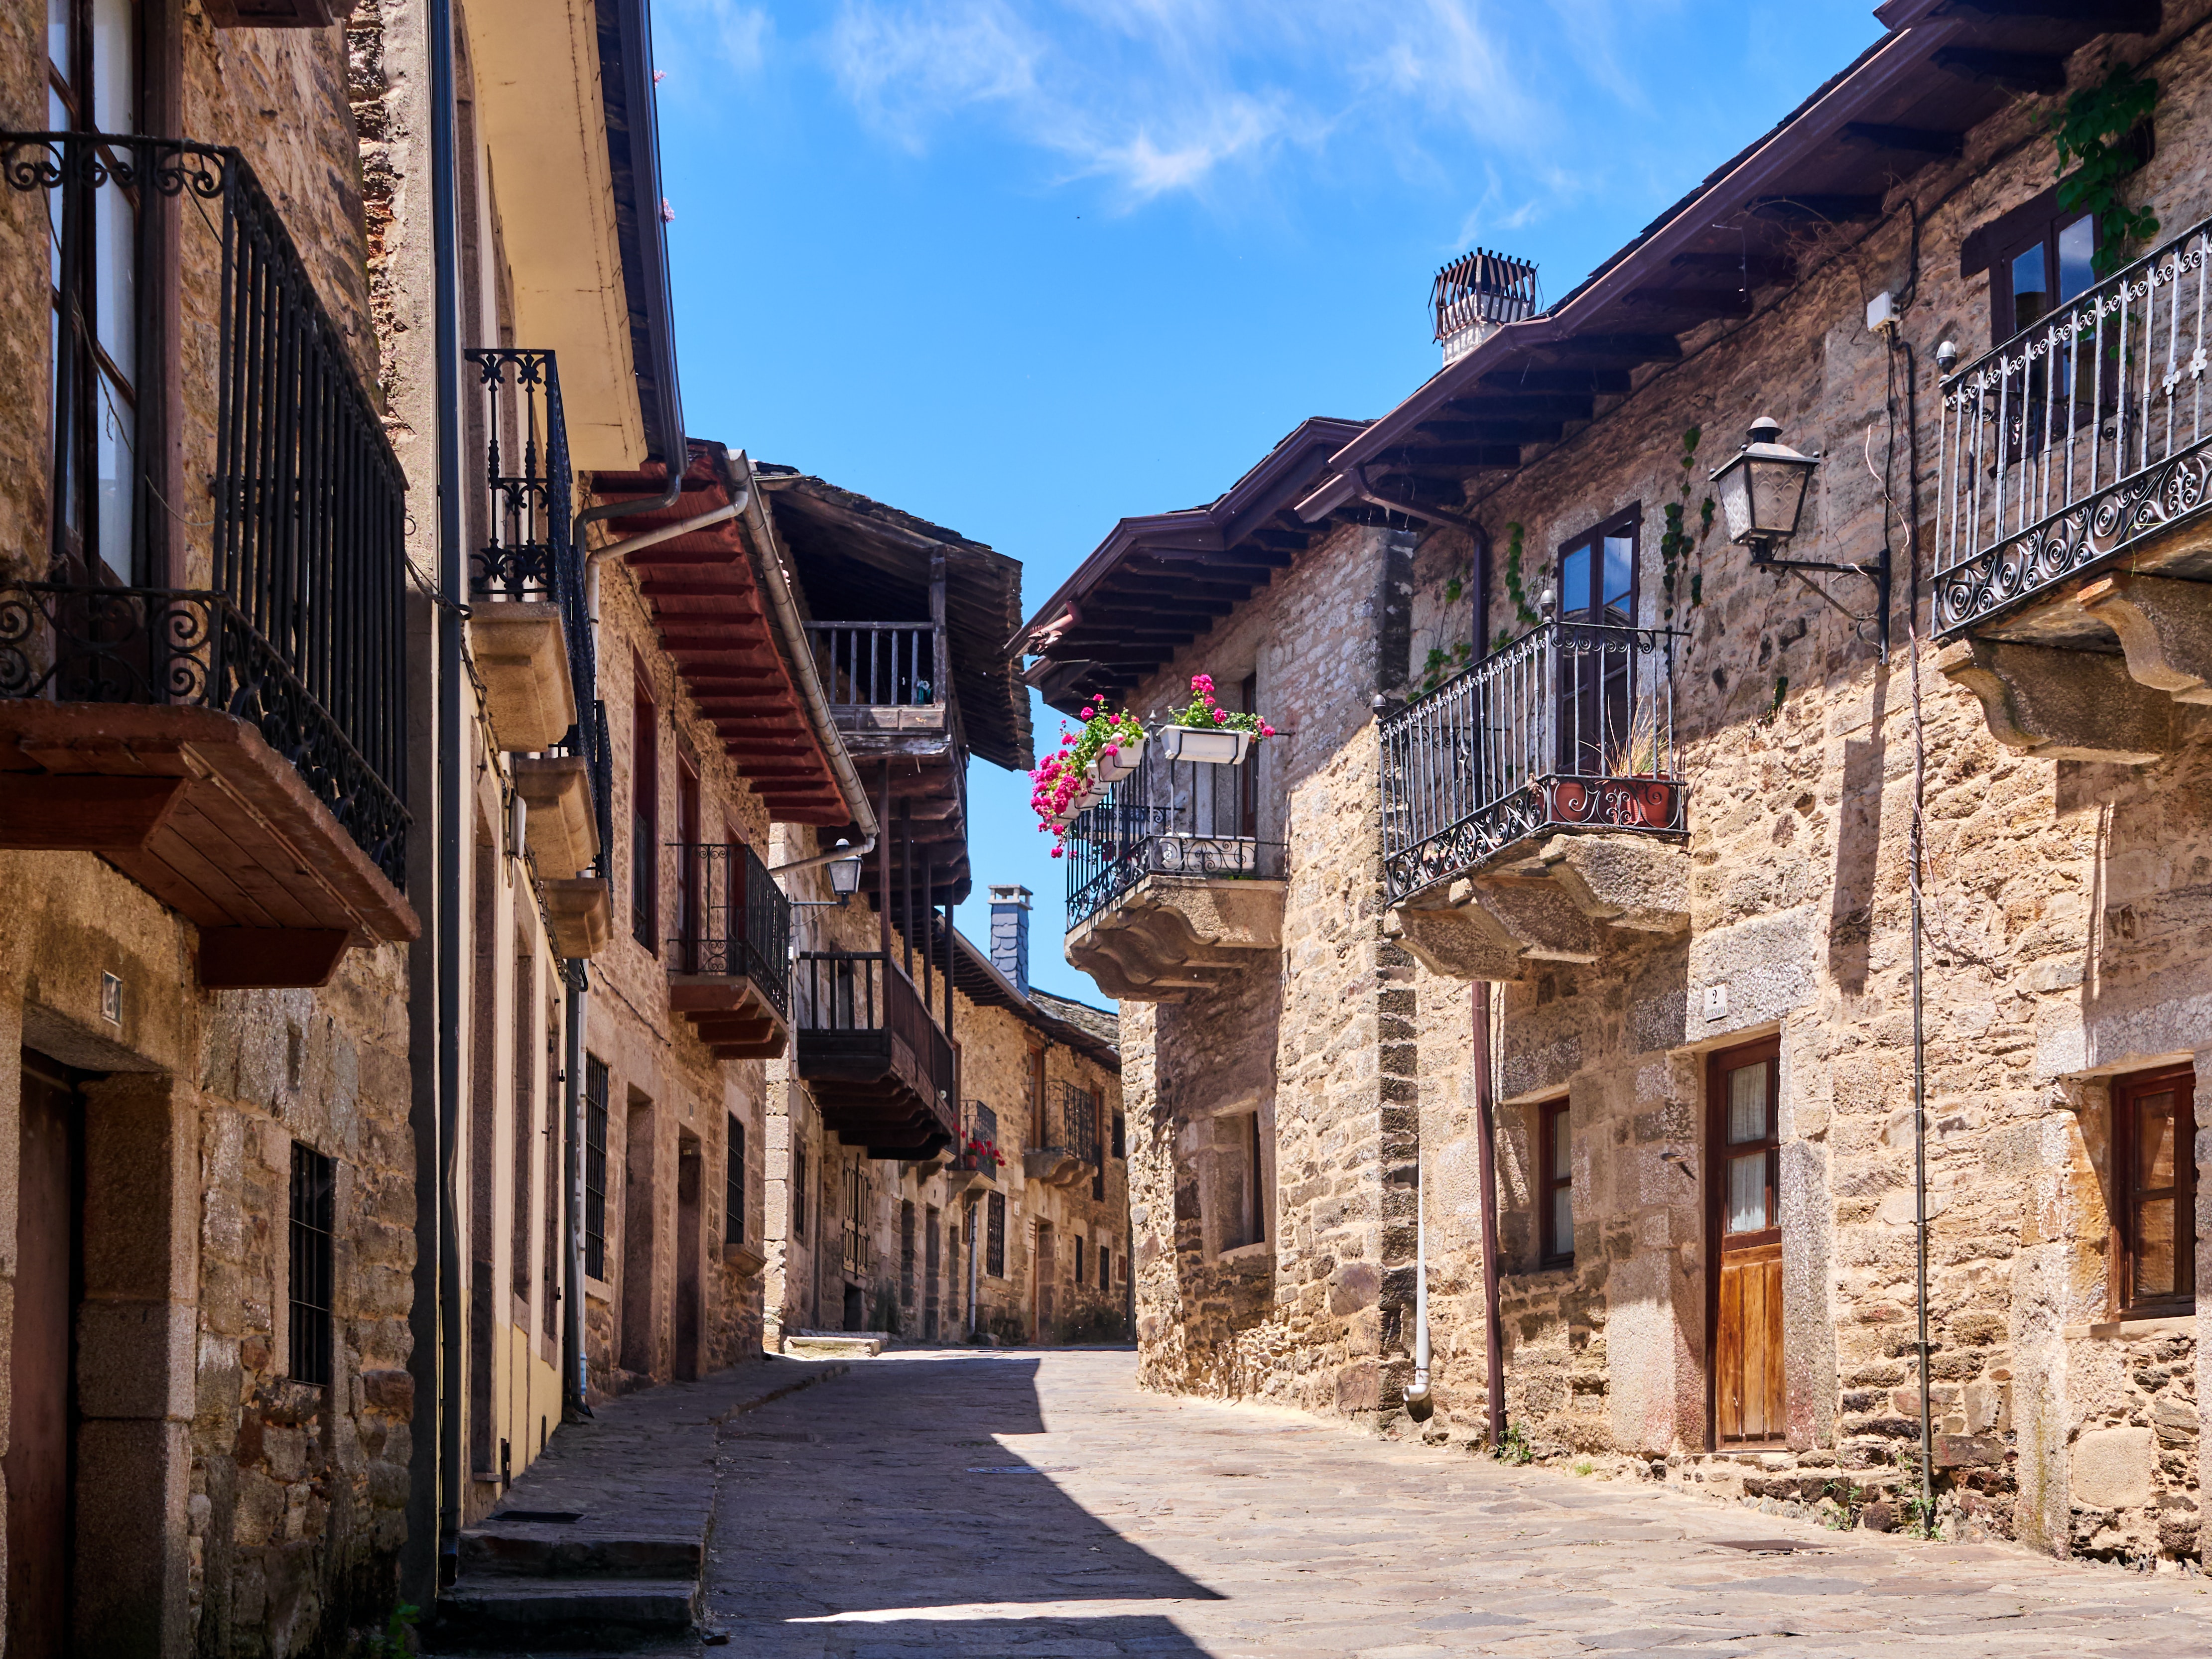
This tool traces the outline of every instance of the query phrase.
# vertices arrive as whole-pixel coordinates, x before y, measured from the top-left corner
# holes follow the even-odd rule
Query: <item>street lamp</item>
[[[1746,447],[1711,476],[1717,489],[1731,541],[1750,545],[1753,563],[1771,563],[1776,548],[1796,535],[1808,486],[1819,461],[1780,442],[1780,425],[1770,416],[1760,416],[1750,425]]]
[[[836,843],[837,856],[828,859],[826,866],[834,897],[829,900],[790,899],[788,902],[794,908],[843,908],[860,886],[863,861],[860,853],[848,851],[850,842],[841,838]]]

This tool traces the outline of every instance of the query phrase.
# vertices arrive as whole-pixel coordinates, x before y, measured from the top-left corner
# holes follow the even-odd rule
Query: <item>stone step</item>
[[[428,1646],[429,1652],[618,1650],[661,1642],[690,1630],[696,1623],[699,1593],[697,1579],[587,1578],[527,1578],[489,1577],[459,1581],[441,1596]]]
[[[803,1334],[787,1336],[784,1344],[784,1353],[793,1358],[873,1358],[881,1354],[884,1339],[875,1334],[849,1334],[839,1335],[820,1335]]]
[[[514,1522],[495,1516],[461,1534],[459,1566],[465,1581],[472,1584],[481,1577],[672,1581],[698,1578],[703,1561],[702,1539],[698,1533],[646,1535],[588,1531],[574,1525]]]

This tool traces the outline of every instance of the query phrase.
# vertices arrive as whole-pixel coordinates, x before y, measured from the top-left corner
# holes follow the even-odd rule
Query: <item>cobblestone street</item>
[[[1436,1654],[1697,1653],[1756,1656],[2172,1656],[2203,1650],[2212,1603],[2203,1579],[2057,1564],[2005,1547],[1947,1547],[1865,1533],[1838,1534],[1732,1504],[1374,1439],[1352,1428],[1277,1412],[1140,1394],[1127,1352],[890,1354],[725,1423],[706,1617],[737,1651],[792,1659],[901,1659],[908,1655],[1348,1655],[1399,1659]],[[1729,1540],[1794,1544],[1794,1553],[1743,1552]]]

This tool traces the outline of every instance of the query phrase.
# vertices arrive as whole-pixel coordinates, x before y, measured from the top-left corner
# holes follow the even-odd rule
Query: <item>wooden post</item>
[[[887,758],[883,762],[880,801],[877,815],[878,825],[877,852],[878,866],[878,901],[879,917],[880,948],[887,971],[891,945],[891,897],[890,872],[890,845],[891,834],[890,802],[890,761]]]
[[[948,682],[949,651],[946,638],[946,560],[942,550],[931,556],[930,605],[933,629],[933,701],[942,706],[951,702]]]

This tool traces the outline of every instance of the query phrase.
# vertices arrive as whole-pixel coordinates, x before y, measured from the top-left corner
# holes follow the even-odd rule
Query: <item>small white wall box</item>
[[[1878,333],[1895,325],[1899,320],[1893,295],[1891,291],[1885,289],[1874,295],[1868,302],[1866,311],[1866,324],[1869,331]]]
[[[1724,983],[1708,985],[1705,989],[1705,1018],[1709,1023],[1727,1018],[1729,1008],[1728,986]]]

